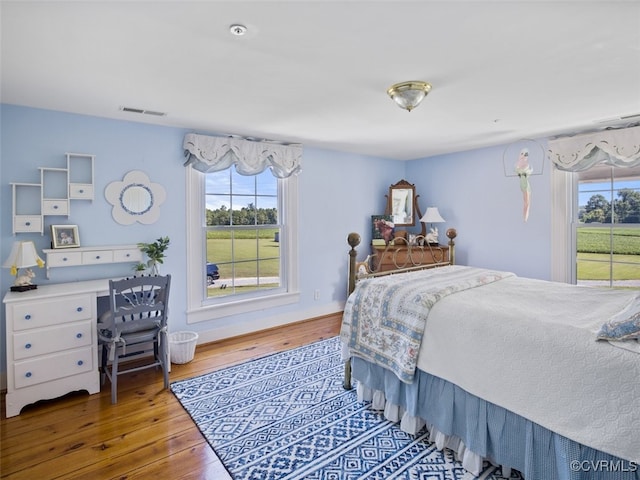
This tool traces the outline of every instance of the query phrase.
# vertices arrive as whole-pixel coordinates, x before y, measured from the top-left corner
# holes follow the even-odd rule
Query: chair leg
[[[162,364],[164,380],[164,387],[165,389],[169,388],[169,356],[168,352],[167,343],[164,339],[161,350],[162,360]]]
[[[117,390],[118,368],[118,354],[117,347],[113,347],[117,349],[116,350],[112,363],[111,372],[111,403],[116,405],[117,401]]]
[[[101,386],[105,384],[106,378],[107,377],[106,372],[108,360],[107,356],[108,354],[108,349],[106,345],[102,345],[101,348],[101,365],[100,380]]]

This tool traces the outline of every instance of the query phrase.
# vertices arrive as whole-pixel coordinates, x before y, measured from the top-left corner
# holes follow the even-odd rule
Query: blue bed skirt
[[[390,371],[355,357],[352,360],[352,377],[368,388],[384,392],[387,401],[405,408],[408,414],[421,418],[444,434],[456,436],[462,440],[468,449],[498,465],[506,466],[521,472],[526,480],[640,480],[640,465],[588,447],[562,436],[505,409],[468,393],[454,384],[421,371],[417,373],[413,384],[403,383]]]

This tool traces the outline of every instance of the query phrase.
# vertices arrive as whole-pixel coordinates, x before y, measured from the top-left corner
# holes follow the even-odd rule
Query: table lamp
[[[36,289],[38,285],[34,285],[30,282],[35,275],[29,267],[37,266],[41,268],[44,266],[44,261],[38,256],[35,245],[33,241],[16,241],[13,245],[12,249],[8,257],[2,267],[11,269],[11,274],[16,276],[15,285],[11,287],[11,291],[19,291],[19,292]],[[27,268],[26,272],[20,275],[20,268]]]
[[[420,218],[420,222],[425,223],[430,223],[432,226],[429,233],[426,236],[426,241],[431,245],[439,245],[438,236],[438,231],[437,227],[433,227],[433,223],[441,223],[446,221],[441,217],[437,207],[428,207],[424,215]]]

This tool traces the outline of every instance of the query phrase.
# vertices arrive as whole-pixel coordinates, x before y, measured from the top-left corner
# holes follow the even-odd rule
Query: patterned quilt
[[[365,279],[358,282],[354,291],[347,300],[344,312],[341,337],[348,345],[352,354],[381,365],[392,371],[405,383],[412,383],[414,376],[423,335],[430,309],[439,300],[450,294],[491,283],[515,275],[511,273],[462,266],[448,266],[437,268]]]

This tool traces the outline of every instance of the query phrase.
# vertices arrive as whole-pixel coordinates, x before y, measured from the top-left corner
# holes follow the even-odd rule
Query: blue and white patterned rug
[[[456,480],[477,478],[464,470],[448,450],[439,451],[426,440],[426,430],[417,436],[409,435],[364,404],[357,402],[355,390],[345,391],[342,386],[343,364],[340,359],[339,339],[336,337],[187,380],[172,383],[171,389],[189,414],[235,480],[282,480],[287,479],[360,480]],[[501,479],[491,466],[479,477],[484,480]]]

